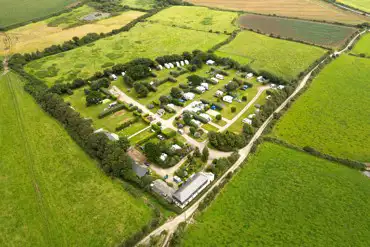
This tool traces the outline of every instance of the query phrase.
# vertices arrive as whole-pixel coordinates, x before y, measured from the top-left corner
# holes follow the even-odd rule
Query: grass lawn
[[[156,2],[156,0],[121,0],[121,5],[126,6],[128,6],[132,8],[138,8],[148,10],[153,8]]]
[[[208,123],[207,124],[203,124],[201,127],[209,132],[210,131],[218,132],[218,128]]]
[[[368,206],[370,202],[370,180],[358,171],[296,151],[270,143],[264,143],[259,148],[256,154],[251,157],[244,168],[231,180],[207,209],[197,217],[185,233],[181,246],[306,246],[357,246],[365,247],[370,245],[370,224]]]
[[[147,129],[149,130],[144,131],[137,135],[131,138],[130,137],[130,142],[134,144],[148,137],[149,136],[153,135],[153,131],[152,133],[151,129]]]
[[[249,62],[252,68],[258,71],[264,70],[274,74],[287,80],[291,80],[297,77],[300,73],[306,69],[318,59],[325,54],[326,50],[316,47],[294,42],[271,38],[263,35],[248,31],[243,31],[230,43],[220,48],[216,53],[217,55],[225,57],[230,57],[236,60],[242,64],[248,64]]]
[[[44,113],[31,97],[23,89],[23,85],[19,78],[13,73],[0,77],[0,93],[1,97],[0,106],[0,155],[1,159],[0,174],[0,193],[1,197],[0,206],[0,246],[113,246],[120,243],[140,230],[152,217],[152,211],[140,200],[134,198],[122,188],[120,183],[113,181],[100,171],[97,164],[86,155],[69,136],[61,125]]]
[[[72,107],[83,116],[87,118],[91,118],[93,120],[93,124],[96,129],[103,128],[111,132],[115,132],[116,127],[117,127],[124,122],[128,121],[129,119],[133,119],[134,117],[133,113],[125,110],[121,110],[115,113],[105,117],[101,119],[98,118],[98,115],[106,108],[108,108],[109,104],[114,101],[106,102],[105,104],[93,105],[86,108],[86,102],[85,98],[84,89],[82,88],[80,89],[74,90],[74,94],[70,96],[65,96],[64,99],[66,102],[70,102]]]
[[[175,25],[179,27],[187,28],[204,31],[213,31],[226,32],[230,33],[238,28],[238,27],[232,24],[234,20],[238,17],[238,13],[234,12],[230,12],[213,10],[205,7],[185,6],[174,6],[163,10],[157,14],[149,18],[149,20],[154,22],[158,22],[162,24],[171,26]]]
[[[366,56],[370,57],[370,33],[366,33],[368,34],[364,34],[354,47],[351,53],[356,54],[356,55],[363,54]]]
[[[349,6],[362,10],[369,13],[370,11],[370,1],[366,0],[337,0],[337,2],[342,3]]]
[[[41,50],[52,45],[61,44],[65,41],[70,40],[75,36],[81,37],[89,33],[106,33],[114,29],[117,29],[125,25],[135,19],[144,14],[144,12],[134,11],[128,11],[121,14],[120,15],[75,27],[67,28],[66,27],[75,23],[81,23],[75,19],[77,15],[85,15],[81,13],[89,12],[92,8],[85,6],[59,16],[50,18],[46,20],[30,24],[14,29],[7,31],[6,34],[11,38],[11,53],[18,53],[33,52],[37,50]],[[6,54],[4,43],[0,41],[0,54]]]
[[[61,11],[64,9],[68,8],[68,6],[77,2],[77,0],[52,0],[54,1],[46,0],[40,0],[36,1],[28,0],[0,0],[0,28],[3,28],[12,25],[32,20],[37,18],[41,18]]]
[[[227,123],[227,122],[221,119],[222,120],[216,120],[215,118],[211,121],[218,125],[222,127],[226,125]]]
[[[128,137],[134,134],[147,127],[148,127],[148,124],[143,121],[139,121],[135,123],[128,127],[123,130],[119,131],[117,134],[121,136],[126,136]]]
[[[338,48],[345,44],[345,41],[358,30],[355,28],[338,25],[293,19],[259,15],[253,14],[245,14],[240,17],[238,21],[240,25],[249,29],[259,30],[263,33],[270,34],[277,36],[298,40],[330,48]]]
[[[103,71],[102,65],[108,62],[120,63],[124,63],[138,57],[154,58],[168,54],[178,54],[187,51],[191,51],[195,49],[207,50],[216,44],[224,40],[229,36],[222,34],[216,34],[167,26],[159,24],[140,23],[128,32],[124,32],[104,39],[99,40],[91,44],[66,52],[34,61],[26,65],[25,69],[32,74],[38,75],[49,68],[54,66],[58,72],[54,77],[39,78],[45,80],[50,86],[57,80],[64,82],[68,82],[77,77],[87,78],[91,76],[97,71]]]
[[[368,101],[370,89],[369,79],[370,75],[370,59],[361,58],[345,55],[343,55],[325,67],[312,83],[308,90],[290,107],[288,111],[277,124],[272,132],[274,136],[301,147],[310,146],[322,152],[330,154],[338,157],[347,158],[364,162],[370,162],[370,154],[369,150],[370,142],[370,117],[370,110]]]

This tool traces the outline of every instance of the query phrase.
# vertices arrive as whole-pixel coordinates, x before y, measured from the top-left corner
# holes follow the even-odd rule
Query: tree
[[[140,97],[144,98],[145,96],[146,98],[149,93],[149,92],[148,88],[143,85],[143,84],[139,82],[135,82],[134,84],[134,88],[136,92],[139,96]]]
[[[164,95],[163,95],[161,97],[160,95],[159,101],[162,102],[160,103],[165,105],[171,102],[170,101],[170,100],[168,96]]]
[[[132,78],[134,81],[146,78],[150,76],[151,74],[151,73],[148,66],[142,65],[137,65],[133,66],[130,66],[126,71],[126,75]]]
[[[247,134],[249,136],[253,134],[254,134],[254,130],[252,126],[248,124],[244,124],[243,127],[243,133]]]
[[[181,98],[181,97],[183,93],[184,92],[180,89],[176,87],[172,87],[174,88],[171,88],[171,93],[170,93],[172,97],[177,98]]]
[[[236,111],[236,107],[234,106],[231,107],[231,112],[235,113],[234,112]]]
[[[158,145],[157,145],[153,143],[149,142],[144,147],[144,152],[149,161],[154,162],[156,162],[160,155],[161,155],[161,151]]]
[[[209,154],[209,149],[206,147],[205,146],[202,152],[202,161],[205,162],[208,160]]]
[[[243,102],[247,101],[247,96],[243,96],[242,99],[242,101],[245,101]]]
[[[89,92],[86,97],[86,105],[88,106],[96,104],[99,104],[104,98],[104,96],[98,91],[93,91],[93,90]]]
[[[192,75],[187,77],[189,84],[191,83],[191,86],[195,87],[200,85],[204,80],[203,78],[197,75]]]
[[[233,81],[232,81],[228,83],[225,87],[228,92],[230,92],[236,90],[239,86],[239,84],[237,82]]]
[[[115,142],[119,147],[120,148],[124,151],[126,152],[130,146],[130,143],[128,139],[126,138],[128,137],[120,137],[120,139],[116,142]]]
[[[197,146],[194,152],[194,156],[197,157],[201,157],[201,155],[200,151],[198,147]]]
[[[222,115],[221,114],[217,114],[219,115],[216,115],[216,120],[220,121],[222,119]]]
[[[190,129],[189,129],[191,134],[194,135],[195,131],[196,133],[196,128],[192,126],[191,125]]]

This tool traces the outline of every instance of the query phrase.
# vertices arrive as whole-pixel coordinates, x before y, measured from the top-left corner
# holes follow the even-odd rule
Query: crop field
[[[275,14],[279,16],[290,17],[295,17],[310,20],[323,20],[329,22],[335,22],[351,24],[359,24],[370,21],[370,17],[363,16],[343,10],[323,1],[319,0],[245,0],[189,0],[191,3],[204,6],[215,7],[225,9],[238,10],[238,11],[242,10],[255,13],[268,14]],[[366,0],[357,0],[362,1]]]
[[[77,2],[77,0],[52,0],[54,1],[46,0],[40,0],[36,1],[28,0],[0,0],[0,28],[32,20],[36,18],[41,18],[61,11]]]
[[[237,37],[230,43],[220,48],[216,53],[218,55],[224,57],[230,57],[243,64],[249,64],[254,69],[258,71],[264,70],[274,74],[287,80],[291,80],[297,77],[300,73],[306,69],[318,59],[325,54],[325,50],[318,47],[311,46],[295,42],[271,38],[263,35],[248,31],[244,31],[239,33]]]
[[[263,143],[255,154],[251,157],[244,168],[230,181],[208,208],[191,223],[184,235],[181,246],[242,246],[265,246],[356,246],[366,247],[370,245],[370,226],[368,206],[370,202],[370,180],[359,172],[338,164],[321,159],[271,143]]]
[[[358,30],[354,28],[337,25],[292,19],[258,15],[252,14],[244,14],[239,19],[239,25],[246,28],[256,30],[260,30],[262,33],[269,34],[286,38],[290,38],[301,41],[330,48],[337,48],[343,46],[349,37]]]
[[[370,1],[366,0],[337,0],[336,2],[345,4],[346,5],[362,10],[366,12],[370,13]]]
[[[370,162],[370,156],[369,148],[370,144],[370,118],[365,116],[370,116],[369,100],[370,85],[367,80],[370,76],[370,59],[361,58],[345,55],[342,56],[330,64],[318,75],[309,88],[289,109],[282,119],[278,122],[273,131],[274,136],[301,147],[310,146],[322,152],[343,158],[347,158],[364,162]]]
[[[142,229],[152,218],[152,210],[141,200],[135,198],[125,191],[120,183],[113,181],[100,171],[96,163],[88,157],[67,134],[61,125],[44,113],[31,97],[23,89],[23,84],[15,74],[10,73],[0,78],[0,114],[0,155],[1,159],[0,174],[0,246],[115,246]]]
[[[238,13],[233,12],[219,11],[209,9],[205,7],[174,6],[170,8],[168,8],[153,16],[148,20],[171,26],[174,25],[178,27],[182,27],[187,28],[204,31],[213,31],[226,32],[230,33],[238,28],[234,24],[233,26],[233,21],[237,19]]]
[[[156,1],[154,0],[121,0],[121,5],[126,6],[128,6],[132,8],[136,8],[148,10],[152,8],[153,8],[154,4],[155,6]]]
[[[363,54],[366,56],[370,56],[370,33],[366,33],[368,34],[364,34],[358,42],[354,47],[351,53],[359,55],[359,54]]]
[[[105,33],[123,26],[142,15],[144,12],[132,11],[125,12],[117,16],[92,23],[66,29],[64,29],[66,26],[74,22],[73,18],[66,16],[73,13],[73,11],[72,12],[64,14],[60,16],[51,18],[46,20],[20,27],[6,32],[6,33],[10,38],[11,42],[10,51],[12,53],[19,53],[32,52],[37,50],[41,50],[55,44],[60,44],[71,39],[75,36],[80,37],[92,32],[101,33],[101,32]],[[0,46],[0,55],[5,54],[9,52],[9,45],[4,43],[1,39]],[[63,22],[56,22],[56,20],[64,20]],[[64,15],[66,15],[65,20]],[[49,26],[54,25],[56,26]]]
[[[196,49],[207,50],[216,44],[225,40],[229,36],[222,34],[217,34],[166,26],[159,24],[140,23],[128,32],[124,32],[114,36],[99,40],[94,43],[63,53],[37,60],[30,63],[25,67],[27,71],[44,80],[51,86],[57,80],[63,82],[67,82],[77,77],[88,78],[98,71],[103,71],[102,66],[108,62],[119,63],[124,63],[138,57],[153,58],[168,54],[178,54],[187,51],[191,51]],[[55,67],[54,71],[58,72],[51,75],[47,72],[51,67]]]

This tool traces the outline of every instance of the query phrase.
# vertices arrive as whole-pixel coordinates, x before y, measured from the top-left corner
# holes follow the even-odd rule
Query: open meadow
[[[151,21],[171,26],[174,25],[178,27],[188,28],[198,30],[204,31],[208,31],[212,30],[214,32],[218,31],[221,32],[226,32],[230,33],[238,28],[234,24],[233,26],[233,21],[236,20],[239,14],[235,12],[218,11],[210,9],[205,7],[183,6],[173,6],[173,7],[165,9],[148,19]]]
[[[128,6],[132,8],[136,8],[141,9],[148,10],[153,8],[156,2],[156,0],[121,0],[121,5],[126,6]]]
[[[181,246],[305,246],[335,246],[339,247],[352,246],[365,247],[370,245],[370,226],[368,206],[370,202],[370,180],[358,171],[349,168],[342,165],[317,158],[307,154],[270,143],[263,143],[241,170],[226,186],[208,208],[191,222],[182,239]]]
[[[77,0],[52,0],[54,1],[46,0],[39,0],[35,1],[29,0],[0,0],[0,29],[11,25],[18,24],[24,22],[30,21],[36,18],[40,18],[56,13],[60,12],[78,2]]]
[[[259,15],[253,14],[244,14],[239,18],[238,22],[241,27],[260,31],[266,34],[271,34],[285,38],[288,38],[330,48],[338,48],[344,45],[347,39],[351,37],[351,35],[358,30],[355,28],[338,25],[293,19]]]
[[[207,50],[219,43],[225,40],[228,36],[223,34],[218,34],[172,27],[159,24],[141,23],[138,24],[128,32],[123,32],[114,36],[102,39],[88,45],[63,53],[37,60],[30,63],[25,66],[26,71],[47,82],[49,86],[54,84],[55,81],[65,82],[69,82],[77,77],[88,78],[98,71],[103,71],[106,63],[124,63],[136,58],[157,58],[155,57],[171,54],[179,54],[185,51],[191,51],[196,49]],[[56,71],[56,73],[47,73],[51,70]]]
[[[142,229],[152,219],[152,210],[140,199],[135,198],[123,189],[121,184],[112,180],[100,171],[97,164],[71,139],[62,126],[42,111],[29,94],[23,90],[23,83],[16,74],[10,73],[0,77],[0,114],[0,155],[1,159],[0,174],[0,246],[115,246]]]
[[[364,34],[361,38],[355,45],[351,53],[358,55],[362,54],[368,57],[370,57],[370,33],[366,33],[368,34]]]
[[[264,70],[269,72],[286,80],[291,80],[296,78],[300,73],[306,69],[318,59],[325,54],[326,50],[320,48],[299,43],[272,38],[249,31],[241,31],[232,42],[222,47],[216,51],[216,54],[223,57],[230,57],[242,64],[249,64],[254,69],[258,71]]]
[[[370,59],[360,58],[346,55],[342,55],[324,68],[324,69],[314,80],[307,91],[301,96],[297,100],[277,124],[274,129],[272,135],[278,138],[300,147],[309,146],[317,150],[337,157],[346,158],[363,162],[370,162],[370,154],[369,150],[370,142],[370,114],[369,99],[370,85],[368,82],[370,75]]]
[[[362,10],[366,12],[370,13],[370,1],[366,0],[336,0],[336,2],[345,4],[346,5],[356,8],[360,10]]]
[[[370,22],[370,17],[363,16],[343,10],[321,0],[244,0],[189,0],[189,2],[199,5],[240,11],[241,10],[256,13],[267,14],[271,15],[275,14],[279,16],[292,17],[311,20],[323,20],[329,22],[336,22],[350,24],[360,24],[366,22]],[[361,2],[365,0],[357,0]]]
[[[127,11],[117,16],[87,24],[76,22],[75,15],[82,15],[86,14],[90,11],[94,11],[89,7],[83,6],[82,9],[78,8],[70,12],[38,22],[30,24],[5,32],[11,42],[4,43],[2,39],[0,43],[0,55],[8,53],[20,53],[33,52],[37,50],[42,50],[45,48],[55,44],[62,44],[64,41],[71,40],[74,36],[81,37],[89,33],[106,33],[114,29],[117,29],[125,25],[135,19],[144,14],[143,12],[135,11]],[[82,24],[79,26],[67,28],[68,26],[77,24]]]

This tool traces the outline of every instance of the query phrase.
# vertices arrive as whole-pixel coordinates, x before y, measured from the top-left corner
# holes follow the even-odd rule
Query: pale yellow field
[[[71,39],[75,36],[80,37],[92,32],[99,33],[105,33],[123,26],[135,19],[144,14],[143,12],[135,11],[129,11],[121,14],[121,15],[106,19],[97,22],[68,29],[63,29],[59,27],[48,27],[46,21],[34,23],[15,29],[9,31],[2,35],[0,45],[0,56],[8,54],[32,52],[37,50],[41,50],[54,44],[60,44]],[[11,46],[9,51],[9,42],[5,42],[10,39],[11,41]],[[4,38],[6,34],[7,38]]]

